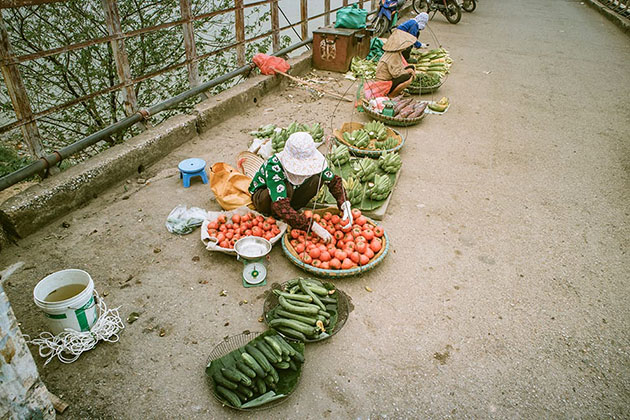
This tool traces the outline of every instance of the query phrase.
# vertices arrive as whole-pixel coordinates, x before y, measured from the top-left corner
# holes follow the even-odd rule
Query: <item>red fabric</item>
[[[379,97],[386,97],[389,93],[393,84],[392,81],[386,81],[366,80],[363,87],[363,93],[366,100],[368,100]]]
[[[271,204],[271,210],[273,215],[287,223],[293,228],[303,230],[305,231],[309,229],[312,220],[308,218],[302,213],[297,211],[291,207],[290,201],[287,197],[276,201]]]
[[[277,70],[283,72],[287,72],[290,68],[289,63],[285,60],[279,57],[271,56],[265,54],[259,53],[253,57],[253,62],[256,64],[263,74],[268,75],[275,75]]]

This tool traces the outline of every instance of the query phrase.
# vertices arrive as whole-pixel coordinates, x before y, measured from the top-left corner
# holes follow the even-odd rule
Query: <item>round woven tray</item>
[[[411,119],[407,118],[395,117],[389,117],[373,111],[370,109],[368,104],[365,100],[363,103],[363,108],[365,112],[368,116],[385,124],[393,126],[400,126],[404,127],[411,126],[417,124],[424,118],[426,114],[424,112],[418,117]]]
[[[415,87],[409,86],[406,90],[408,93],[413,94],[425,94],[432,93],[436,91],[441,87],[444,82],[444,79],[442,79],[439,84],[433,86],[425,87]]]
[[[313,274],[319,277],[326,278],[339,278],[355,276],[368,271],[380,264],[388,253],[390,241],[386,231],[382,238],[382,247],[380,251],[376,253],[372,260],[366,265],[344,270],[324,269],[314,267],[301,261],[296,251],[290,243],[290,230],[287,230],[282,240],[282,245],[283,251],[289,260],[294,264],[305,271]],[[314,209],[313,213],[322,214],[328,211],[334,214],[339,214],[339,210],[335,208]],[[366,217],[370,225],[377,226],[374,221]]]
[[[402,148],[405,142],[405,138],[396,130],[391,128],[387,128],[387,136],[397,138],[399,141],[398,145],[393,148],[383,150],[361,149],[354,146],[347,142],[343,137],[343,132],[350,132],[363,128],[365,124],[356,122],[347,122],[342,125],[341,129],[334,130],[334,136],[337,143],[347,146],[352,155],[362,157],[370,157],[377,158],[381,155],[388,152],[397,152]]]
[[[263,333],[261,332],[251,332],[247,331],[240,334],[228,337],[214,347],[208,358],[206,366],[209,366],[211,362],[220,358],[239,348],[244,346]],[[230,404],[224,399],[216,393],[213,379],[207,375],[207,381],[211,387],[214,398],[222,404],[236,410],[245,411],[256,411],[263,410],[277,406],[286,401],[293,393],[297,387],[301,378],[302,364],[299,368],[296,384],[292,390],[286,394],[286,397],[276,400],[258,407],[248,408],[242,408],[236,407]]]
[[[332,328],[332,333],[330,330],[331,326],[327,327],[327,332],[320,335],[317,339],[305,340],[308,343],[322,341],[334,335],[339,332],[346,322],[349,315],[349,300],[347,295],[342,291],[337,288],[331,283],[323,283],[329,290],[336,289],[337,297],[337,319],[335,324]],[[265,300],[263,308],[263,314],[265,322],[268,324],[271,310],[272,310],[279,305],[278,296],[273,293],[273,292],[269,292]],[[281,284],[275,283],[272,286],[272,290],[276,289],[277,290],[286,291],[287,284],[289,283],[285,282]],[[283,336],[288,340],[296,340],[287,336],[278,330],[278,334]]]

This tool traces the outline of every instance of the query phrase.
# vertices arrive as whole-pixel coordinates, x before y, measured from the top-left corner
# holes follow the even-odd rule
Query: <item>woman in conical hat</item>
[[[331,233],[311,218],[298,211],[303,207],[319,192],[319,188],[326,184],[329,190],[336,200],[338,207],[343,213],[341,224],[345,226],[352,226],[353,218],[351,211],[351,205],[347,198],[341,177],[334,175],[328,167],[325,157],[318,151],[311,135],[305,132],[297,132],[289,136],[282,151],[271,156],[260,168],[254,176],[249,188],[253,203],[256,210],[266,215],[272,215],[284,221],[293,228],[303,230],[311,230],[327,243],[332,239]]]
[[[402,54],[403,51],[412,46],[416,41],[416,37],[399,29],[395,29],[383,47],[384,53],[377,64],[375,79],[379,81],[391,81],[392,85],[388,94],[389,97],[394,97],[398,95],[413,82],[415,75],[415,71],[413,66],[408,66]]]

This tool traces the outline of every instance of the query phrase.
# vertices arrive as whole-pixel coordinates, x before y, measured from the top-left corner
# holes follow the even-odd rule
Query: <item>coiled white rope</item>
[[[108,309],[103,299],[94,291],[98,309],[99,317],[89,331],[80,332],[67,328],[56,336],[49,332],[42,332],[39,337],[32,340],[28,339],[27,343],[32,344],[39,347],[39,355],[47,359],[44,365],[46,365],[56,357],[63,363],[71,363],[77,360],[81,354],[94,348],[100,340],[113,343],[119,340],[118,332],[124,328],[124,324],[120,316],[118,311],[120,307],[112,309]]]

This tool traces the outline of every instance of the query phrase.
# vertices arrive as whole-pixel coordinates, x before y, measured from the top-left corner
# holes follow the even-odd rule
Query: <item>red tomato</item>
[[[224,232],[228,231],[227,230],[227,228],[225,224],[223,224],[219,226],[219,231]]]
[[[351,268],[353,264],[351,260],[347,258],[346,259],[345,258],[341,264],[341,269],[349,269]]]
[[[259,224],[258,220],[255,219],[251,221],[252,227],[256,226],[260,225]]]
[[[317,247],[313,247],[309,252],[310,257],[314,259],[316,259],[320,258],[321,252],[321,250]]]
[[[305,249],[305,245],[302,243],[298,243],[294,248],[298,254],[303,253]]]
[[[354,251],[356,248],[356,247],[355,243],[350,241],[351,242],[346,242],[343,250],[347,252],[348,248],[350,251]]]
[[[249,236],[253,235],[253,233],[251,229],[247,229],[244,234],[245,236]]]
[[[340,239],[344,238],[344,233],[340,231],[335,231],[334,234],[334,238],[337,240],[342,240]]]
[[[361,242],[357,241],[355,244],[355,250],[361,254],[364,254],[367,248],[367,244],[365,242]]]
[[[359,265],[363,266],[364,265],[368,264],[370,260],[366,255],[361,254],[360,256]]]
[[[311,241],[314,245],[315,244],[319,243],[320,239],[319,237],[315,236],[314,235],[311,239]]]
[[[339,231],[342,231],[342,227],[340,223],[335,223],[337,224],[334,224],[335,229]]]
[[[320,267],[322,269],[330,269],[329,262],[321,262]]]
[[[229,242],[226,240],[224,240],[219,243],[219,245],[220,247],[225,248],[229,248]]]
[[[331,220],[332,216],[332,213],[328,211],[324,213],[323,218],[323,219],[327,221]]]
[[[339,269],[341,266],[341,262],[336,258],[334,258],[330,260],[329,265],[331,269]]]
[[[262,236],[267,240],[271,240],[274,236],[271,232],[267,231],[269,232],[264,232],[266,233]]]
[[[373,240],[374,238],[374,233],[372,229],[365,229],[362,234],[368,242]]]
[[[218,232],[217,229],[208,229],[208,234],[211,236],[216,236],[217,232]]]
[[[272,232],[274,236],[278,235],[281,231],[277,226],[278,225],[273,225],[271,232]]]
[[[234,214],[231,219],[233,223],[240,223],[241,219],[241,216],[238,214]]]
[[[296,229],[292,229],[290,233],[291,237],[295,239],[297,239],[300,235],[299,231]]]
[[[343,240],[338,240],[336,243],[335,250],[338,249],[343,249],[345,244]]]
[[[321,221],[321,217],[320,215],[315,213],[312,217],[315,222],[319,222]]]
[[[375,237],[382,237],[384,233],[384,229],[382,227],[378,226],[377,226],[373,229]]]
[[[208,229],[218,229],[218,222],[216,221],[212,221],[208,223]]]
[[[225,235],[225,237],[229,240],[233,238],[234,236],[234,234],[232,230],[228,230]]]
[[[330,226],[326,227],[326,230],[332,235],[334,235],[336,231],[334,227],[333,226]]]
[[[263,233],[262,229],[258,226],[254,226],[252,229],[252,233],[254,237],[255,236],[261,237],[263,234]]]
[[[351,261],[358,264],[360,261],[360,255],[359,253],[355,251],[350,254],[350,257]]]
[[[271,225],[276,224],[276,220],[272,217],[268,217],[265,221]]]
[[[232,223],[228,222],[229,223],[225,223],[227,224],[225,225],[227,229],[233,229],[234,227],[234,225]]]
[[[217,217],[217,219],[218,223],[222,224],[226,222],[226,216],[223,214],[222,214]]]
[[[315,267],[321,268],[321,261],[317,259],[313,259],[312,263],[310,264]]]
[[[250,220],[250,215],[248,212],[248,214],[241,216],[241,222],[246,222]]]
[[[303,214],[308,218],[312,218],[313,216],[313,212],[310,210],[305,210]]]
[[[333,253],[334,254],[335,249],[336,251],[336,245],[334,243],[330,243],[326,245],[327,249],[329,253]]]
[[[223,232],[219,232],[221,233],[218,233],[216,237],[218,242],[221,242],[225,240],[226,238],[224,233]]]
[[[355,237],[355,238],[361,235],[362,231],[361,227],[355,226],[352,228],[351,234],[352,232],[353,237]]]
[[[361,214],[362,214],[360,210],[355,208],[356,209],[352,209],[351,212],[354,219],[355,219],[361,216]]]
[[[312,262],[312,258],[307,254],[303,254],[302,261],[306,263],[307,264],[311,264]]]
[[[233,223],[233,229],[237,230],[238,229],[239,229],[241,225],[238,223]]]
[[[346,242],[354,241],[354,238],[351,233],[346,233],[343,239]]]
[[[304,235],[300,235],[298,238],[298,241],[302,243],[306,242],[305,241],[305,237]]]
[[[358,226],[364,226],[368,219],[363,216],[359,216],[359,217],[355,219],[356,224],[360,225]]]
[[[337,250],[334,255],[336,256],[334,257],[340,261],[342,261],[347,257],[347,253],[341,250]]]
[[[326,228],[328,225],[328,224],[325,219],[324,221],[323,219],[318,221],[317,221],[322,227]]]
[[[260,215],[256,216],[256,220],[260,223],[259,224],[264,222],[264,217]]]
[[[270,224],[266,222],[265,221],[262,225],[262,229],[265,231],[270,231],[271,229],[271,224]]]
[[[307,243],[306,246],[306,251],[309,252],[313,249],[317,247],[312,243]]]
[[[331,221],[334,225],[339,224],[341,219],[340,218],[338,215],[332,215],[330,222]]]
[[[376,238],[370,242],[370,249],[375,253],[379,252],[381,250],[382,246],[380,239]]]
[[[298,241],[296,239],[292,239],[291,238],[290,243],[293,248],[296,248],[298,244]]]
[[[369,246],[366,248],[365,255],[370,259],[372,259],[373,258],[375,254]]]
[[[348,225],[342,226],[342,231],[345,232],[350,232],[352,228],[352,225],[350,224],[346,224]]]
[[[235,243],[236,243],[238,239],[236,238],[232,238],[229,242],[229,244],[233,247]]]
[[[327,248],[325,244],[321,243],[318,248],[319,248],[320,252],[328,251],[327,250]]]
[[[359,236],[355,238],[355,243],[357,243],[362,242],[367,243],[367,242],[364,236]]]
[[[331,256],[327,249],[324,251],[320,252],[320,254],[319,259],[323,262],[327,262],[331,260]]]

